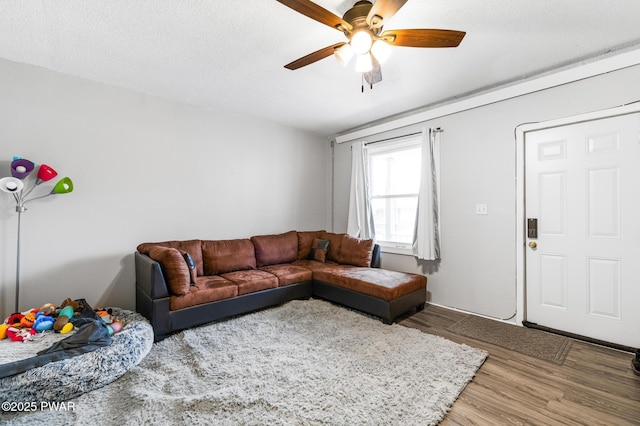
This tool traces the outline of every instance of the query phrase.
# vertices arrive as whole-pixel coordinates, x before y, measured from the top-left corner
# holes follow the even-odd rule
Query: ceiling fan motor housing
[[[344,28],[339,28],[349,38],[354,33],[360,30],[370,31],[377,36],[381,28],[375,25],[375,22],[372,22],[371,29],[367,23],[366,19],[373,5],[370,1],[365,0],[361,0],[353,4],[355,5],[343,15],[343,20],[352,26],[351,30]],[[381,18],[377,20],[381,22]]]

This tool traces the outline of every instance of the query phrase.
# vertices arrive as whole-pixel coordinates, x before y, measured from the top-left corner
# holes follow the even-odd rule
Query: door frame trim
[[[516,324],[520,326],[527,320],[526,309],[526,224],[525,209],[526,205],[525,190],[525,141],[527,133],[557,127],[636,113],[640,112],[640,102],[634,103],[588,113],[541,122],[521,124],[515,128],[516,158],[516,277]]]

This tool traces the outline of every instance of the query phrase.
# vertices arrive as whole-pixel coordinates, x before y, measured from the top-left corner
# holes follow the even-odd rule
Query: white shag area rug
[[[155,344],[145,359],[111,384],[68,401],[63,410],[41,411],[5,418],[8,424],[103,424],[138,425],[142,424],[249,425],[426,425],[438,423],[487,357],[487,352],[395,324],[390,326],[367,316],[324,301],[292,301],[284,305],[181,332]]]

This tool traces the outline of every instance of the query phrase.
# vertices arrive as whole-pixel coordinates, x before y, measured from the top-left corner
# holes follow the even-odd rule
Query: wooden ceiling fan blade
[[[309,54],[290,63],[284,67],[291,70],[295,70],[297,69],[318,61],[334,54],[335,50],[346,44],[345,42],[340,42],[324,48]]]
[[[367,25],[374,27],[381,27],[383,24],[383,20],[387,20],[394,16],[397,12],[408,0],[377,0],[373,5],[366,19]]]
[[[393,30],[385,31],[379,36],[391,45],[396,46],[433,48],[446,47],[457,47],[464,37],[466,33],[462,31],[435,29],[402,29],[400,30]]]
[[[312,19],[336,29],[340,29],[341,26],[351,31],[352,26],[341,18],[320,6],[308,0],[276,0],[286,6]]]

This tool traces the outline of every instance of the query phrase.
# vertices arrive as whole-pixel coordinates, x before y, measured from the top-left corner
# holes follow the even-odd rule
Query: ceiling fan
[[[389,46],[398,46],[428,48],[455,47],[459,45],[466,33],[461,31],[437,29],[400,29],[383,31],[382,27],[408,0],[378,0],[373,3],[367,0],[358,1],[341,18],[320,6],[308,0],[276,0],[286,6],[314,20],[343,32],[349,42],[340,42],[315,51],[284,66],[288,69],[295,70],[335,54],[340,63],[345,65],[356,55],[355,71],[361,72],[370,86],[382,80],[380,65],[388,55]]]

